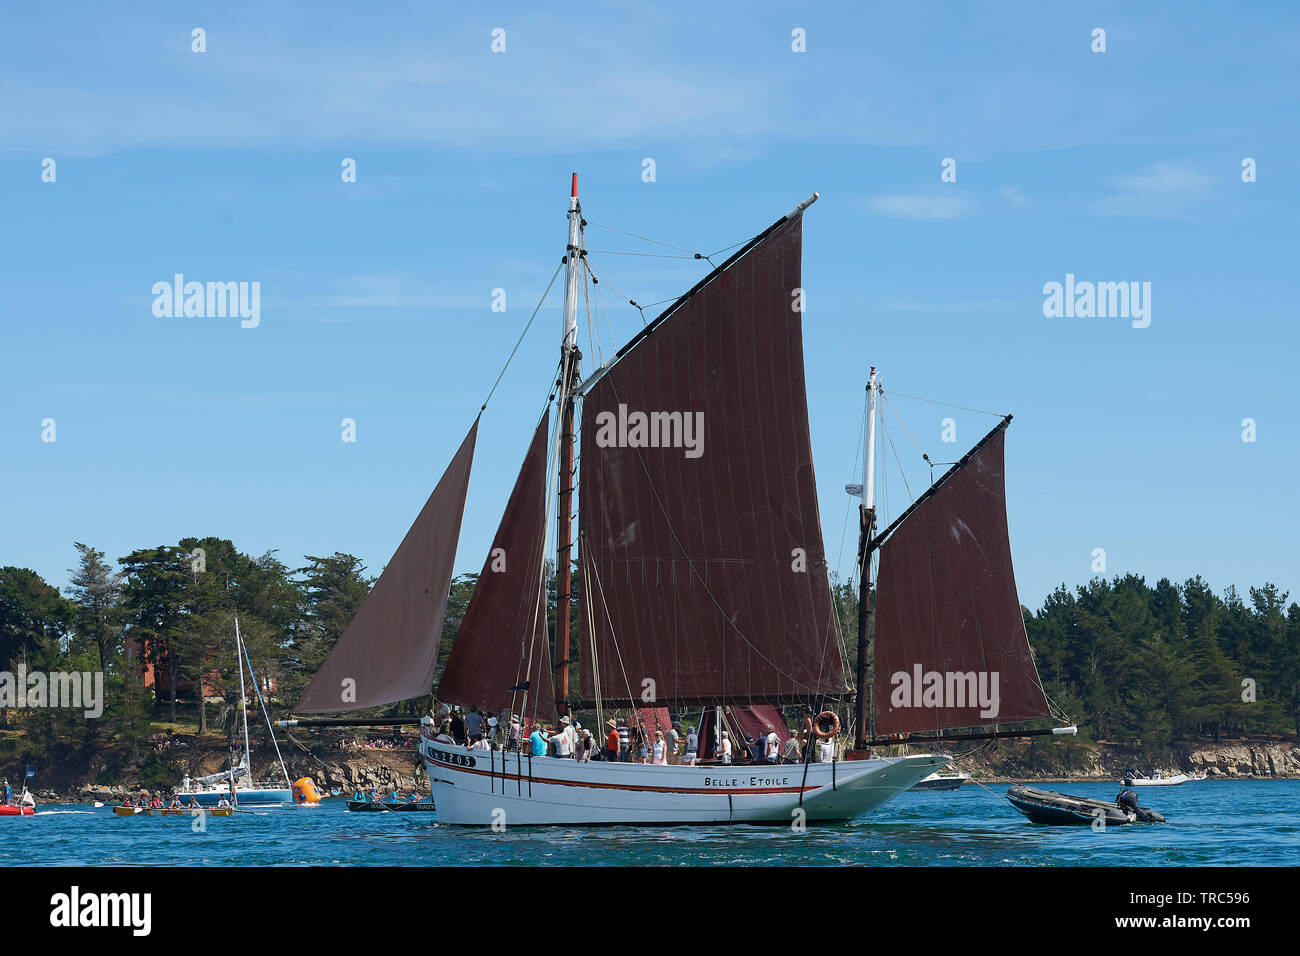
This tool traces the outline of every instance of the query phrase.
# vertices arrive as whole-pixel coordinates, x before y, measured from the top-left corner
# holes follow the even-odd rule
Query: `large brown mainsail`
[[[819,519],[807,416],[801,326],[801,212],[771,226],[654,322],[586,392],[582,409],[579,519],[584,590],[581,686],[584,699],[645,700],[647,691],[660,703],[806,700],[845,692]]]
[[[315,675],[295,710],[301,713],[325,713],[354,710],[421,696],[429,692],[434,673],[478,428],[477,418],[460,448],[358,612]]]
[[[524,694],[510,689],[529,681],[527,714],[553,715],[555,698],[547,632],[547,607],[542,575],[545,547],[548,420],[544,417],[537,427],[455,641],[437,691],[438,700],[467,707],[477,705],[491,712],[523,709]]]
[[[1007,526],[1004,479],[1005,419],[900,522],[880,547],[875,636],[874,729],[877,735],[1016,722],[1050,716],[1029,646],[1015,585]]]

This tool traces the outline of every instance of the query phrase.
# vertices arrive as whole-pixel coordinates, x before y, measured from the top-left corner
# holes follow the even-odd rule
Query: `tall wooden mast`
[[[857,649],[855,735],[854,750],[866,750],[872,737],[871,719],[873,703],[872,699],[871,660],[868,621],[870,609],[870,578],[871,544],[874,535],[876,518],[874,503],[874,471],[876,404],[879,386],[874,365],[866,388],[866,445],[862,485],[849,487],[850,494],[856,491],[860,498],[860,534],[858,558],[860,568]]]
[[[574,435],[574,395],[581,353],[577,345],[577,297],[581,277],[582,225],[576,172],[572,176],[569,218],[569,235],[565,259],[566,271],[558,415],[559,430],[556,581],[557,598],[555,652],[555,687],[557,712],[563,716],[568,711],[571,602],[572,498],[574,482],[573,457]]]

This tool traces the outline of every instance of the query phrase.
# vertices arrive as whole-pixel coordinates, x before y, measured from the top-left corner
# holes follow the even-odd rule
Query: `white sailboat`
[[[233,761],[229,770],[195,778],[184,777],[178,796],[183,804],[193,799],[202,809],[216,808],[223,799],[246,808],[282,806],[295,803],[289,776],[272,730],[271,735],[286,783],[286,788],[254,781],[249,763],[249,755],[251,751],[247,717],[244,665],[247,660],[250,679],[266,713],[247,652],[242,642],[237,616],[235,620],[236,653],[239,670],[241,708],[244,742],[244,750],[237,764]]]
[[[590,271],[575,173],[569,206],[560,366],[435,694],[441,702],[539,722],[592,711],[603,733],[610,710],[807,706],[818,738],[837,738],[843,713],[854,747],[804,747],[804,763],[653,765],[474,749],[447,742],[430,717],[422,718],[420,745],[440,823],[467,825],[701,824],[846,820],[872,811],[950,762],[943,753],[875,757],[872,725],[886,733],[977,727],[1047,717],[1011,576],[1002,487],[1002,423],[889,527],[875,535],[872,454],[866,458],[862,496],[862,621],[856,674],[847,665],[833,605],[818,511],[802,360],[801,229],[811,196],[735,252],[584,379],[578,345],[577,304]],[[478,419],[359,612],[303,695],[298,713],[337,713],[423,696],[431,687],[478,427]],[[937,653],[954,650],[1006,669],[1002,713],[989,720],[974,700],[895,706],[888,691],[892,671],[934,668]],[[884,689],[872,693],[865,625],[871,555],[883,553],[875,679]],[[956,585],[916,571],[914,553],[927,547],[968,568]],[[574,489],[578,497],[579,647],[570,648]],[[552,523],[557,556],[554,648],[547,630],[546,553]],[[877,378],[868,385],[869,449],[874,448]],[[964,537],[939,527],[952,513],[963,519]],[[570,651],[579,657],[579,687],[570,688]],[[926,591],[930,619],[909,595]]]

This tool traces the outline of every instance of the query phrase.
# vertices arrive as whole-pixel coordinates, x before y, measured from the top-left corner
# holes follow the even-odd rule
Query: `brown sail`
[[[490,712],[522,709],[524,692],[510,690],[529,681],[527,714],[553,715],[555,699],[547,633],[546,603],[541,580],[545,551],[548,420],[543,417],[533,437],[464,618],[460,626],[437,691],[439,700],[468,707],[476,705]]]
[[[460,448],[358,612],[318,670],[295,710],[301,713],[325,713],[354,710],[421,696],[429,692],[434,672],[475,445],[478,423],[477,418]]]
[[[1017,722],[1050,716],[1027,638],[1014,579],[1006,517],[1004,477],[1005,420],[901,520],[880,547],[875,640],[875,734],[882,735]]]
[[[845,688],[820,527],[807,416],[800,310],[802,215],[796,213],[769,228],[698,285],[639,336],[587,390],[582,409],[580,506],[584,597],[581,684],[583,698],[658,702],[792,701],[843,693]]]

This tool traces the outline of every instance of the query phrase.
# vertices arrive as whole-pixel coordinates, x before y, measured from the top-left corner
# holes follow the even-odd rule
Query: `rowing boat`
[[[436,809],[432,803],[403,803],[359,801],[348,800],[347,807],[349,812],[432,812]]]
[[[113,807],[114,814],[119,817],[148,816],[194,816],[200,813],[204,813],[210,816],[219,816],[224,817],[233,815],[233,808],[202,808],[198,809],[188,808],[141,808],[121,806]]]

